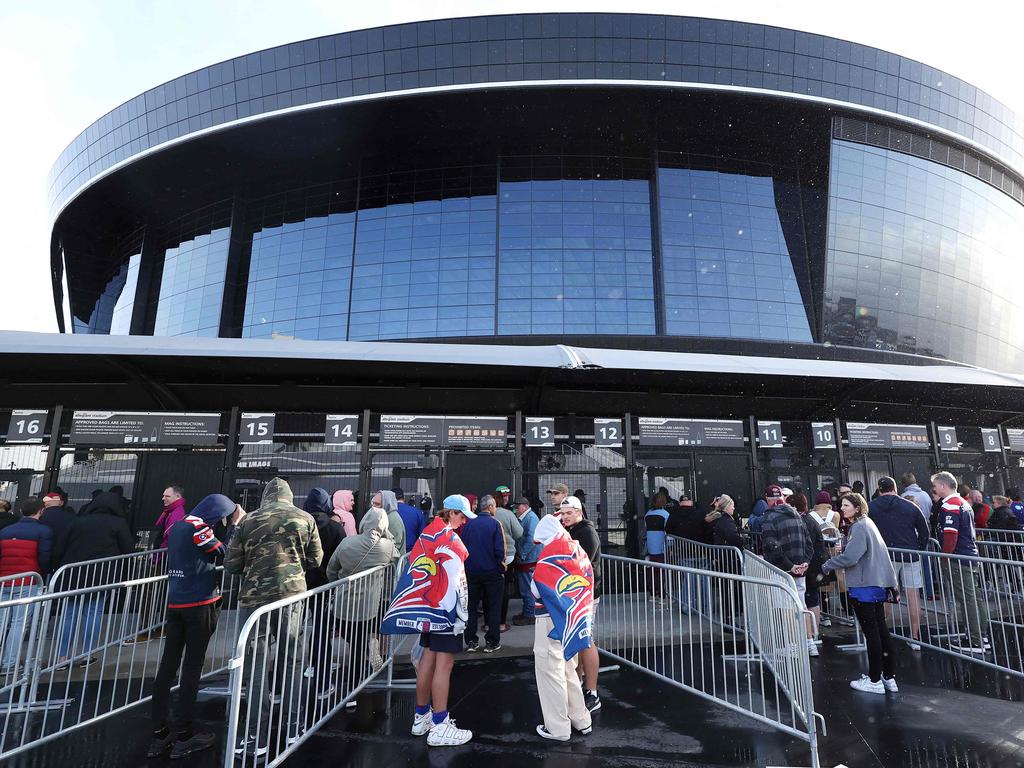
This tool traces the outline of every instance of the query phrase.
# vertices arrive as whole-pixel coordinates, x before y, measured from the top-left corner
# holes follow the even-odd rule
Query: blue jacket
[[[0,577],[26,572],[37,572],[41,575],[48,573],[52,568],[53,533],[50,528],[35,518],[25,517],[3,528],[0,532]]]
[[[869,503],[869,517],[875,524],[887,547],[900,549],[923,550],[927,548],[930,536],[927,522],[916,505],[896,495],[880,495]],[[905,555],[898,559],[917,560],[916,556]]]
[[[503,529],[496,519],[487,514],[479,514],[476,518],[469,520],[463,525],[458,534],[467,548],[468,557],[464,564],[467,576],[476,576],[499,575],[504,573],[504,562],[506,554]]]
[[[212,494],[200,501],[188,516],[173,525],[168,532],[167,546],[168,592],[168,608],[186,608],[206,605],[217,602],[220,598],[216,565],[224,556],[226,548],[216,537],[212,530],[214,526],[233,512],[236,504],[222,494]]]
[[[425,523],[423,515],[419,509],[408,504],[400,500],[397,505],[397,511],[404,524],[406,532],[406,552],[411,551],[425,527]]]
[[[76,514],[66,507],[62,506],[57,506],[44,509],[40,518],[41,522],[49,527],[53,532],[54,541],[59,541],[72,524],[77,518]]]
[[[754,532],[760,532],[766,515],[769,508],[767,502],[764,498],[760,498],[755,504],[748,519],[748,528]]]
[[[516,549],[520,564],[536,564],[543,546],[534,541],[534,534],[539,520],[534,510],[530,509],[520,519],[524,534],[516,543]]]

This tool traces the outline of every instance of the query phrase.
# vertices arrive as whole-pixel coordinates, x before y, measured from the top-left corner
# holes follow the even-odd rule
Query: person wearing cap
[[[589,606],[593,599],[594,580],[593,567],[579,543],[572,540],[556,513],[542,518],[534,533],[534,541],[543,545],[530,591],[536,598],[537,618],[534,635],[535,677],[544,722],[536,727],[537,734],[545,739],[564,742],[570,740],[573,728],[585,736],[592,732],[592,719],[577,679],[575,658],[585,649],[593,647],[593,626]],[[561,508],[573,512],[582,515],[579,499],[570,496],[565,499]]]
[[[517,500],[515,513],[523,531],[522,535],[516,542],[516,555],[515,570],[519,593],[522,600],[522,613],[512,618],[512,624],[518,626],[533,625],[536,619],[535,604],[531,591],[532,578],[541,547],[533,538],[539,519],[531,507],[531,501],[524,495]]]
[[[423,655],[416,669],[416,696],[414,720],[411,730],[413,736],[427,735],[428,746],[456,746],[471,741],[473,731],[458,728],[448,711],[450,680],[456,654],[463,650],[463,635],[469,616],[467,601],[467,584],[464,563],[470,555],[461,539],[452,528],[476,517],[466,496],[455,494],[445,498],[435,517],[426,527],[409,554],[409,567],[400,578],[390,605],[380,627],[383,634],[418,634]]]
[[[552,511],[558,510],[563,500],[569,496],[570,492],[568,486],[562,482],[549,487],[547,491],[548,501],[550,502]]]
[[[44,507],[40,521],[52,530],[55,542],[61,539],[76,518],[75,514],[65,506],[65,500],[59,492],[51,492],[44,495],[42,501]]]
[[[516,544],[523,534],[523,530],[518,518],[506,505],[509,494],[507,486],[499,486],[493,499],[496,506],[494,510],[490,512],[501,525],[505,539],[505,566],[504,585],[501,612],[501,631],[506,632],[511,628],[508,622],[508,606],[511,594],[516,577],[516,573],[512,565],[516,555]],[[480,506],[483,512],[483,499]]]
[[[601,547],[600,536],[593,522],[583,517],[582,504],[577,497],[570,496],[563,500],[558,510],[560,522],[574,541],[578,542],[587,556],[593,569],[593,597],[590,610],[590,621],[592,629],[596,626],[596,616],[601,595]],[[598,690],[598,679],[600,664],[599,654],[595,641],[590,646],[580,652],[580,663],[577,670],[583,681],[585,706],[591,713],[601,708]]]
[[[511,490],[508,485],[499,485],[495,488],[494,497],[498,508],[510,508]]]
[[[401,487],[396,487],[391,490],[397,500],[397,512],[404,525],[405,531],[404,552],[412,551],[411,550],[425,526],[424,518],[420,510],[406,503],[404,491]]]
[[[501,611],[507,553],[504,533],[501,525],[494,516],[495,502],[492,496],[486,495],[480,500],[480,514],[469,520],[459,532],[469,554],[465,564],[468,592],[469,616],[473,618],[466,626],[464,636],[467,652],[474,652],[479,649],[476,617],[479,604],[483,602],[486,624],[484,653],[491,653],[500,649]]]

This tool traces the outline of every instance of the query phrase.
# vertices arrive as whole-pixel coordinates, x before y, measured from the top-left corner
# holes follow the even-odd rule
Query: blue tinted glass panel
[[[1024,206],[972,176],[940,164],[889,150],[838,140],[832,142],[829,216],[825,332],[826,340],[838,344],[935,356],[1002,370],[1024,370],[1024,343],[1020,333],[1024,320],[1018,293],[1024,279],[1024,263],[1019,257],[1020,243],[1024,241]]]
[[[500,246],[498,288],[501,304],[497,333],[504,335],[543,334],[621,334],[652,335],[656,334],[649,180],[627,162],[602,158],[519,158],[503,160],[499,215]]]
[[[776,181],[767,169],[763,174],[734,172],[713,169],[660,167],[658,171],[658,185],[666,326],[667,335],[707,336],[784,341],[812,342],[812,335],[796,275],[791,251],[784,233],[777,202]]]
[[[112,310],[110,330],[110,334],[121,335],[126,335],[130,333],[132,315],[135,301],[135,297],[141,254],[133,254],[126,264],[122,266],[123,280],[122,288],[118,293]]]
[[[220,209],[203,212],[187,221],[180,222],[182,234],[164,250],[160,289],[154,328],[154,336],[218,336],[230,236],[230,209]]]

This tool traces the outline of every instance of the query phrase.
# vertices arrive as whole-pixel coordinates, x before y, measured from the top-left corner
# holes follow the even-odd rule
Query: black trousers
[[[894,646],[886,621],[883,602],[861,602],[850,596],[849,600],[865,638],[869,662],[869,677],[875,683],[882,677],[889,679],[895,677],[895,657]]]
[[[168,608],[166,614],[164,649],[154,683],[152,698],[152,717],[155,731],[166,727],[169,710],[170,690],[181,666],[181,682],[178,694],[178,731],[191,731],[200,680],[209,642],[216,628],[220,607],[218,603],[186,608]]]
[[[463,638],[467,642],[478,642],[478,625],[477,612],[478,606],[483,600],[486,622],[488,627],[485,637],[486,642],[495,645],[500,644],[501,611],[504,586],[504,574],[474,575],[467,575],[468,589],[468,613],[469,617]]]

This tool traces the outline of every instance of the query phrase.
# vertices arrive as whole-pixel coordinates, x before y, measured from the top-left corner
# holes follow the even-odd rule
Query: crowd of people
[[[909,471],[898,482],[893,477],[880,477],[868,501],[861,481],[818,491],[813,507],[805,494],[772,483],[756,501],[746,521],[738,520],[733,499],[724,493],[713,500],[710,511],[697,508],[687,494],[674,503],[664,487],[654,495],[645,518],[647,558],[653,562],[665,562],[666,538],[672,536],[704,543],[756,549],[770,564],[791,575],[813,619],[807,620],[806,643],[809,656],[819,656],[818,628],[832,625],[820,609],[823,590],[840,603],[839,609],[854,615],[863,633],[869,661],[868,673],[851,682],[853,689],[878,694],[896,691],[893,639],[888,626],[894,603],[905,603],[909,627],[908,648],[921,651],[922,592],[932,598],[936,582],[950,599],[951,626],[956,628],[949,649],[974,656],[991,653],[988,604],[976,581],[975,561],[979,556],[977,530],[1022,530],[1024,508],[1018,488],[991,497],[991,506],[979,490],[966,487],[945,470],[929,477],[929,491],[925,491]],[[932,566],[929,556],[920,553],[931,550],[958,556]],[[654,604],[664,603],[661,595],[654,594]]]
[[[282,668],[299,643],[313,646],[313,659],[331,659],[337,638],[344,639],[355,670],[380,669],[386,634],[418,634],[416,708],[410,732],[436,747],[469,742],[473,733],[457,726],[448,709],[452,673],[458,653],[495,653],[512,626],[533,626],[536,680],[544,720],[535,729],[540,738],[562,741],[593,729],[591,714],[600,708],[598,651],[593,639],[601,590],[601,536],[587,517],[583,494],[559,483],[548,488],[546,505],[530,492],[514,499],[507,485],[482,494],[453,494],[436,506],[426,494],[408,503],[402,488],[377,490],[359,517],[354,491],[311,488],[299,509],[287,481],[277,477],[265,486],[259,508],[248,512],[223,494],[208,495],[189,509],[182,486],[167,486],[150,545],[167,549],[160,561],[168,575],[163,651],[153,684],[153,740],[147,755],[182,758],[213,745],[215,736],[195,730],[193,716],[200,677],[222,604],[220,567],[237,578],[239,627],[263,605],[409,558],[394,594],[381,580],[369,580],[332,614],[305,615],[301,600],[279,612],[253,647],[248,669]],[[869,502],[861,484],[842,485],[816,493],[813,506],[804,492],[770,484],[744,521],[732,496],[722,493],[702,509],[685,493],[677,502],[664,487],[652,495],[644,519],[647,558],[662,564],[672,538],[743,548],[754,547],[769,563],[791,575],[808,608],[807,654],[819,655],[818,628],[830,626],[821,609],[822,590],[857,619],[867,647],[868,671],[850,685],[866,693],[896,692],[894,644],[888,625],[893,601],[906,601],[912,651],[921,650],[921,603],[937,579],[923,553],[936,539],[942,552],[977,557],[976,529],[1022,529],[1024,504],[1015,488],[986,502],[982,493],[959,485],[952,474],[939,471],[924,490],[912,474],[878,479]],[[126,517],[131,504],[120,488],[97,492],[77,514],[61,490],[25,500],[16,514],[0,502],[0,571],[5,599],[35,596],[41,587],[24,573],[50,574],[61,565],[131,553],[137,547]],[[981,655],[990,651],[986,600],[977,590],[970,560],[952,560],[941,575],[965,630],[953,649]],[[91,664],[106,601],[100,592],[65,609],[58,637],[58,669],[79,656],[81,668]],[[28,607],[0,609],[0,638],[7,637],[0,663],[5,673],[18,663],[19,639],[31,614]],[[258,718],[250,718],[235,753],[260,756],[268,751]],[[330,663],[312,670],[321,698],[334,692]],[[247,703],[271,714],[270,685]],[[176,721],[170,719],[170,691],[180,681]],[[155,639],[155,631],[123,640],[127,644]],[[664,608],[668,598],[656,587],[651,601]],[[510,602],[521,600],[521,610],[509,619]]]

